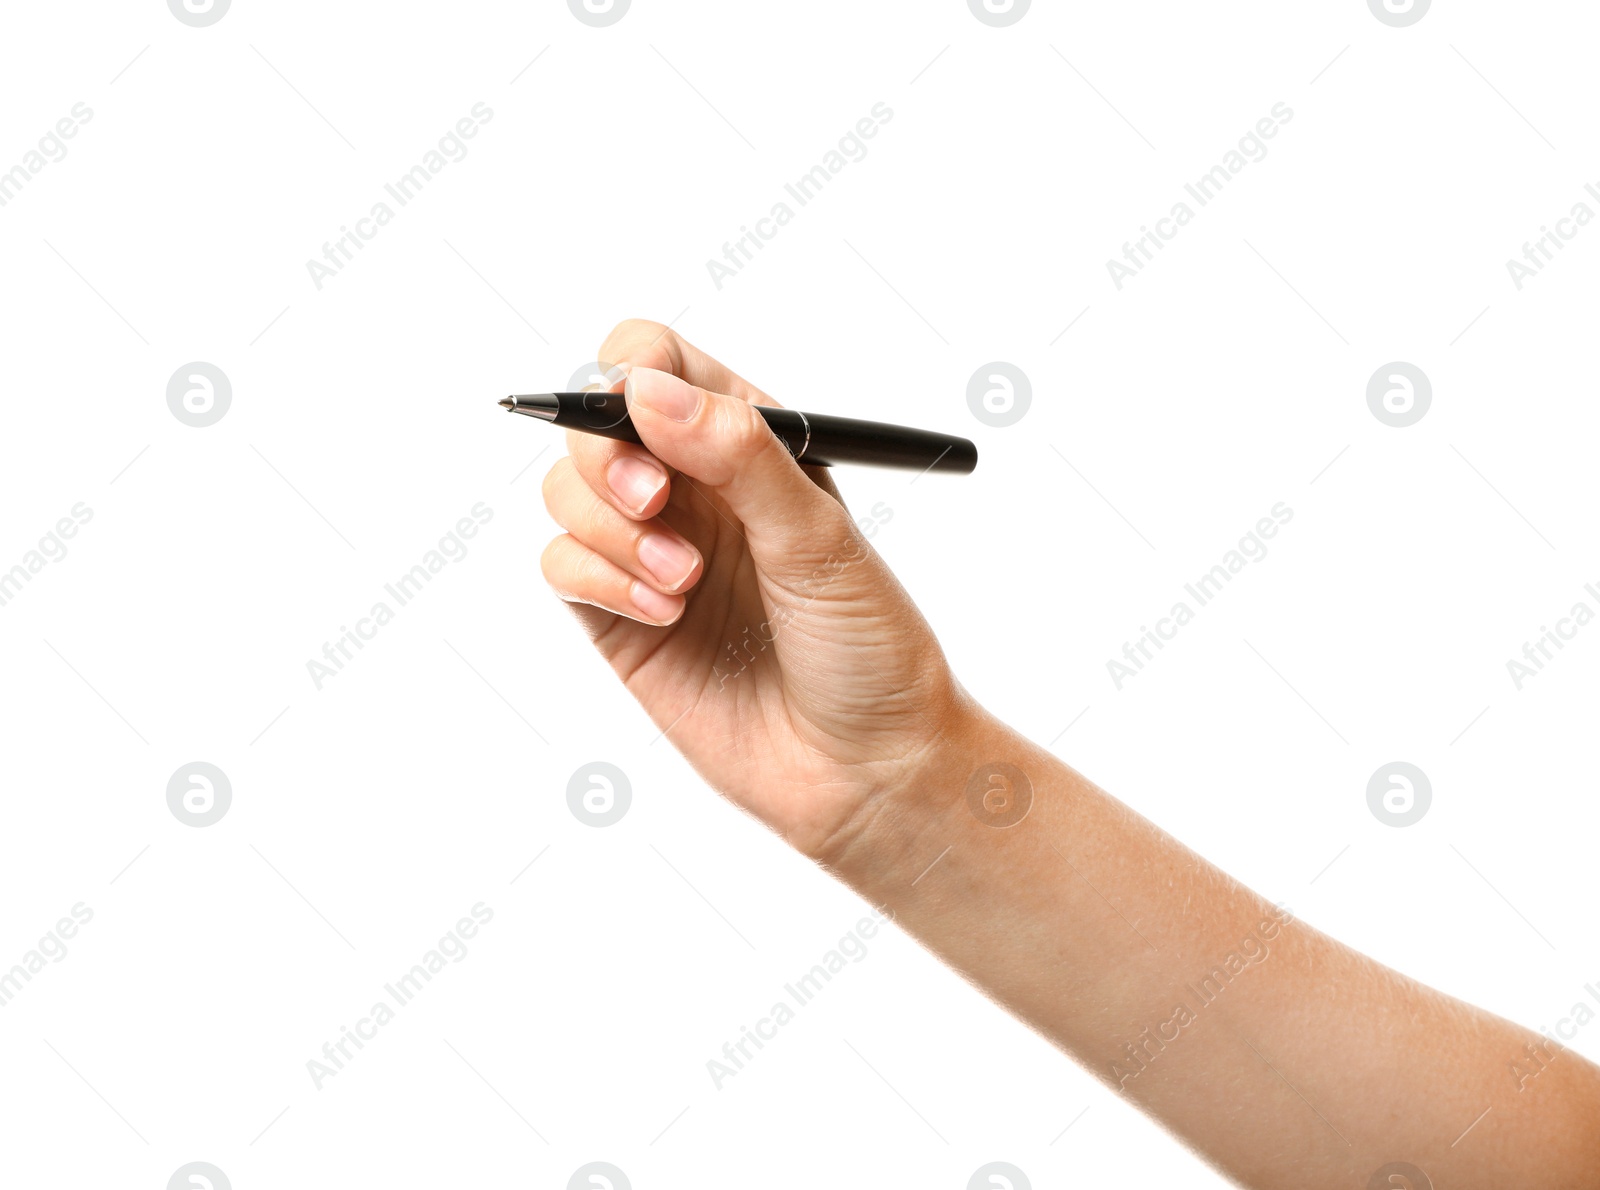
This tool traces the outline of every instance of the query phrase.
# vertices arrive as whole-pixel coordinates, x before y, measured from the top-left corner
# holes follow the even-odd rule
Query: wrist
[[[1029,745],[957,687],[939,715],[928,715],[928,732],[914,753],[906,756],[888,779],[866,798],[850,820],[830,840],[823,853],[812,856],[867,899],[877,904],[886,900],[891,890],[910,886],[945,845],[986,819],[984,830],[1026,811],[1031,794],[1026,776],[1007,785],[1007,772],[1018,776]]]

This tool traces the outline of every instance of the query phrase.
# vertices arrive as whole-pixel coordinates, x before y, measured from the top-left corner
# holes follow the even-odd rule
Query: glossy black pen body
[[[799,462],[817,466],[859,465],[960,474],[970,473],[977,464],[976,446],[968,439],[910,427],[767,406],[752,406]],[[504,398],[498,403],[505,409],[568,429],[641,445],[623,394],[600,392],[520,394]]]

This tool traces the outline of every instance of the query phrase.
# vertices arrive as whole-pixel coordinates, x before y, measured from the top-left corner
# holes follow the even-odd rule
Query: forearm
[[[642,446],[587,437],[545,480],[545,501],[564,530],[542,559],[552,586],[578,604],[604,656],[707,781],[845,879],[990,994],[1235,1177],[1257,1187],[1366,1187],[1385,1164],[1408,1160],[1444,1187],[1600,1186],[1600,1071],[1529,1032],[1427,989],[1295,922],[974,706],[956,690],[933,633],[832,493],[803,471],[748,403],[771,399],[657,324],[627,323],[614,332],[597,357],[628,362],[627,405]],[[1032,793],[1025,818],[985,791],[991,764],[1012,765]],[[732,675],[718,670],[727,642],[754,642]],[[653,477],[642,491],[616,478],[642,466]],[[669,553],[693,564],[655,574]],[[1227,776],[1197,773],[1196,786],[1224,784]]]
[[[1405,1159],[1448,1186],[1600,1186],[1600,1071],[1536,1034],[1415,983],[1304,925],[1215,868],[1053,757],[977,710],[961,716],[912,785],[885,793],[864,812],[834,865],[841,876],[979,986],[1244,1184],[1263,1187],[1362,1186],[1385,1163]],[[1014,825],[1024,794],[1008,810],[1003,783],[987,780],[997,764],[1013,766],[1031,787],[1031,806]]]

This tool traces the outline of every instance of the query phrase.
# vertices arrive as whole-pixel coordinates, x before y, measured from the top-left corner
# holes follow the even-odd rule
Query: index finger
[[[618,324],[609,334],[600,349],[599,359],[608,364],[623,364],[650,368],[671,373],[699,388],[736,397],[753,404],[780,407],[780,403],[718,361],[685,340],[667,325],[647,320],[629,319]]]
[[[651,320],[629,319],[616,325],[600,347],[599,360],[616,378],[609,391],[620,392],[625,378],[620,373],[633,365],[669,372],[699,388],[727,395],[758,405],[782,407],[778,401],[711,356],[691,344],[668,326]],[[670,481],[672,471],[640,447],[570,430],[567,435],[568,449],[579,469],[598,491],[607,487],[601,480],[619,457],[642,457],[665,469]],[[631,509],[608,494],[608,498],[631,517],[639,518],[654,515],[667,501],[660,493],[645,506]],[[842,498],[826,468],[804,467],[815,483],[843,504]]]

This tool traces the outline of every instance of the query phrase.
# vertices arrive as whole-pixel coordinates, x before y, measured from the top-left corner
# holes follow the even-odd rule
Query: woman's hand
[[[547,508],[566,533],[552,541],[541,559],[546,580],[575,608],[602,654],[655,721],[708,782],[816,860],[837,862],[883,803],[916,782],[968,707],[926,622],[854,523],[824,469],[801,467],[750,405],[778,403],[658,323],[628,320],[611,332],[599,356],[625,369],[630,417],[648,449],[576,432],[542,486]]]
[[[928,626],[856,528],[826,477],[800,468],[750,406],[770,399],[660,326],[623,323],[600,354],[627,366],[630,413],[649,451],[578,433],[544,485],[550,512],[569,531],[545,552],[545,575],[578,609],[604,655],[670,738],[707,780],[837,873],[975,983],[1242,1184],[1272,1190],[1366,1186],[1403,1161],[1450,1187],[1600,1187],[1600,1069],[1534,1033],[1424,987],[1292,919],[971,703],[953,679]],[[1002,761],[1027,779],[1024,815],[994,818],[964,798],[967,776]]]

